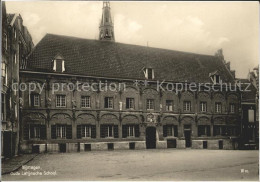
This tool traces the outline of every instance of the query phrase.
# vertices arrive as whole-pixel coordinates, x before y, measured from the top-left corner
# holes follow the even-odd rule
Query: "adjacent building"
[[[235,72],[230,69],[230,63],[225,61],[221,49],[214,56],[197,54],[149,47],[125,44],[115,42],[115,35],[112,22],[109,2],[104,2],[102,18],[99,28],[99,40],[92,40],[73,37],[49,34],[45,35],[29,56],[20,71],[20,83],[34,84],[38,87],[32,91],[20,91],[23,104],[20,115],[22,125],[20,143],[21,152],[30,152],[57,151],[63,152],[92,150],[164,148],[237,149],[241,132],[241,94],[236,85]],[[202,90],[183,89],[179,87],[194,85],[197,89],[200,82]],[[219,91],[206,90],[206,85]],[[88,85],[93,86],[87,91],[82,91]],[[79,90],[73,85],[78,85]]]
[[[259,145],[259,116],[258,103],[259,93],[258,88],[259,90],[258,75],[258,67],[248,74],[248,79],[240,79],[239,81],[243,88],[241,103],[242,111],[242,123],[241,147],[243,149],[258,149]]]
[[[2,51],[1,74],[1,98],[2,106],[1,113],[2,129],[1,133],[2,137],[2,156],[9,158],[18,153],[19,133],[19,109],[20,105],[19,92],[12,89],[12,84],[19,82],[19,70],[21,66],[25,61],[26,57],[32,49],[34,45],[33,44],[32,39],[27,29],[23,24],[22,17],[18,14],[7,14],[6,9],[5,2],[2,2]]]

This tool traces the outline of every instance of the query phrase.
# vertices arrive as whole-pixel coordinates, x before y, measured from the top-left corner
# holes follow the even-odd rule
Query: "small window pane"
[[[184,111],[185,111],[188,112],[186,111],[191,111],[191,102],[189,101],[184,101],[184,105],[183,108],[184,106]]]
[[[215,103],[215,112],[217,113],[221,113],[222,111],[222,106],[220,102],[216,102],[218,103]]]
[[[84,108],[90,108],[91,107],[90,98],[89,96],[82,96],[81,99],[81,107]]]
[[[56,107],[66,107],[66,96],[64,95],[57,95],[56,98]]]
[[[173,111],[173,101],[171,100],[166,100],[166,111]]]
[[[154,100],[152,99],[147,99],[147,109],[149,110],[153,110],[154,108]]]
[[[104,108],[107,108],[112,109],[113,107],[113,97],[105,97],[105,102],[104,100],[105,104],[104,102]]]
[[[134,109],[134,98],[126,98],[126,109]]]

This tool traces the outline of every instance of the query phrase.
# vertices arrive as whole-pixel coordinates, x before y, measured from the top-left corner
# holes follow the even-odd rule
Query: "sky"
[[[112,14],[112,19],[114,19],[114,29],[116,42],[168,49],[201,54],[214,55],[217,50],[222,48],[225,60],[231,62],[231,69],[236,70],[236,78],[246,78],[249,71],[258,65],[259,59],[259,6],[258,2],[168,2],[140,2],[116,2],[114,1],[110,3]],[[24,25],[27,27],[32,36],[35,45],[41,40],[46,33],[50,33],[92,39],[97,39],[98,35],[98,28],[102,13],[102,1],[91,2],[87,1],[28,1],[22,2],[8,1],[6,4],[7,13],[18,13],[22,16]]]

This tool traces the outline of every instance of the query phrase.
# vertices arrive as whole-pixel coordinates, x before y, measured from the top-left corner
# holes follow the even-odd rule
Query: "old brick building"
[[[7,14],[6,11],[5,2],[2,2],[2,56],[1,69],[1,99],[2,105],[1,109],[2,137],[2,155],[5,157],[11,157],[18,153],[19,133],[19,92],[14,91],[11,84],[19,82],[19,69],[25,60],[26,57],[32,49],[34,45],[33,44],[32,39],[27,29],[23,24],[22,17],[18,14]]]
[[[259,95],[258,90],[259,86],[258,81],[258,67],[256,67],[253,71],[248,73],[248,79],[239,79],[240,83],[242,84],[244,88],[248,87],[247,88],[246,90],[242,92],[241,106],[242,110],[242,118],[241,123],[242,121],[241,134],[241,147],[244,149],[252,149],[259,148],[259,116],[258,101]]]
[[[196,83],[207,83],[215,88],[220,88],[220,83],[231,83],[235,86],[235,77],[234,72],[230,70],[229,63],[226,63],[221,50],[214,56],[197,54],[147,47],[125,44],[115,42],[115,36],[111,19],[109,3],[104,3],[101,23],[99,28],[100,32],[100,40],[93,40],[50,34],[45,35],[29,56],[25,67],[19,71],[21,83],[35,83],[40,86],[30,93],[26,91],[20,91],[23,102],[23,107],[21,111],[22,127],[21,149],[25,152],[40,151],[66,151],[122,149],[169,148],[186,148],[233,149],[237,147],[241,124],[240,117],[240,91],[193,91],[189,90],[179,92],[175,89],[165,90],[167,83],[162,84],[158,90],[158,83],[165,80],[175,87],[177,82],[188,85]],[[95,84],[94,89],[87,91],[79,91],[75,88],[56,91],[54,84],[64,84],[79,83],[80,88],[85,83]],[[109,89],[104,91],[105,85],[114,85]],[[120,83],[125,85],[124,89],[117,87]],[[95,83],[103,83],[101,88]]]

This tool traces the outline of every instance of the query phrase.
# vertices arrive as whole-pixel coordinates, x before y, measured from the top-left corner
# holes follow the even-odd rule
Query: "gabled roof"
[[[93,76],[97,76],[117,78],[138,79],[144,79],[143,68],[148,65],[154,69],[155,77],[156,80],[164,80],[178,82],[210,82],[209,73],[215,72],[217,69],[223,82],[234,82],[233,78],[228,71],[222,60],[215,56],[203,55],[163,49],[126,44],[120,43],[86,39],[50,34],[46,34],[38,44],[28,58],[28,66],[27,70],[41,71],[48,72],[52,72],[52,59],[59,53],[64,57],[66,69],[66,73]]]

